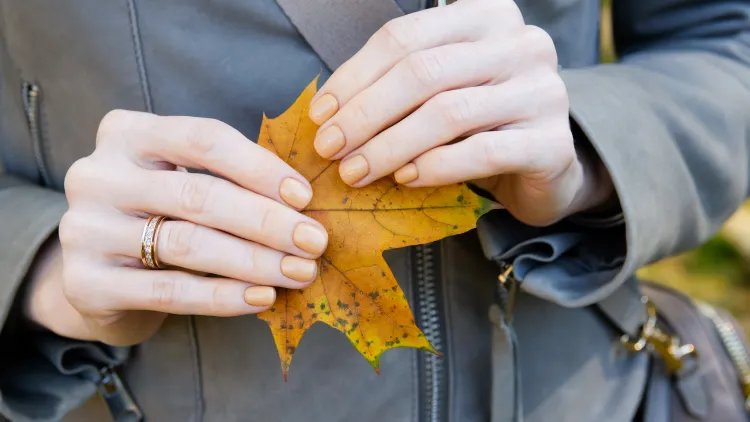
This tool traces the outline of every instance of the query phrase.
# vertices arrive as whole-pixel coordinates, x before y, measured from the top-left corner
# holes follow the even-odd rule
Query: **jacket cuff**
[[[117,366],[127,358],[127,349],[115,348],[96,343],[84,342],[63,338],[48,331],[37,328],[23,318],[22,306],[26,276],[41,246],[57,228],[60,220],[67,207],[64,195],[26,183],[8,176],[0,175],[0,237],[3,243],[0,255],[0,353],[0,414],[13,421],[26,421],[43,422],[60,420],[70,410],[80,405],[95,392],[101,366]]]

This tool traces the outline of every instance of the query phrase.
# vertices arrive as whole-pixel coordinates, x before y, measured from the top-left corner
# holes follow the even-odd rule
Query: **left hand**
[[[394,172],[395,181],[411,187],[434,186],[469,181],[489,192],[519,220],[531,225],[548,225],[572,214],[599,206],[612,196],[613,191],[608,176],[599,174],[603,168],[595,157],[587,156],[576,150],[570,128],[566,87],[558,74],[556,49],[550,36],[538,27],[526,25],[516,4],[510,0],[462,0],[447,7],[429,9],[392,20],[382,27],[361,50],[339,68],[322,87],[312,102],[310,116],[320,127],[315,142],[316,151],[326,159],[343,159],[339,173],[346,183],[359,188]]]

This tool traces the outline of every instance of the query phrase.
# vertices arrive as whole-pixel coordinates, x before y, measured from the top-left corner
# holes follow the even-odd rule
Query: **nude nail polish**
[[[339,169],[340,176],[345,183],[351,185],[359,181],[369,173],[369,164],[363,155],[359,155],[341,162]]]
[[[265,286],[253,286],[246,289],[244,293],[244,299],[247,304],[253,306],[265,307],[274,304],[276,297],[276,293],[274,288]]]
[[[319,133],[317,135],[314,141],[314,148],[319,155],[324,158],[329,158],[341,151],[345,145],[345,138],[341,129],[335,124],[324,129]]]
[[[280,186],[279,193],[282,199],[291,206],[298,209],[303,209],[309,203],[312,198],[312,190],[306,185],[293,178],[285,178]]]
[[[321,125],[329,119],[338,111],[339,107],[338,102],[334,96],[330,94],[325,94],[316,100],[310,107],[309,112],[309,116],[312,121],[318,125]]]
[[[400,184],[404,184],[409,183],[417,179],[419,175],[417,167],[414,163],[408,163],[394,173],[394,178],[396,182]]]
[[[295,229],[293,233],[293,241],[296,246],[308,253],[315,255],[319,255],[323,253],[327,247],[328,235],[324,229],[307,223],[300,223]]]
[[[281,271],[284,276],[299,282],[308,282],[312,280],[317,273],[317,266],[316,261],[289,255],[284,257],[281,261]]]

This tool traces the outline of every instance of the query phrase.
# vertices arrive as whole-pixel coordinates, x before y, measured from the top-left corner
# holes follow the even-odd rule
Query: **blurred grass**
[[[640,270],[639,274],[642,278],[667,285],[684,292],[694,298],[726,309],[736,316],[745,328],[746,332],[750,335],[750,202],[739,210],[725,225],[719,233],[699,248],[654,264]],[[610,0],[602,0],[602,9],[600,56],[602,62],[610,63],[616,60],[612,35],[612,24],[610,10]]]

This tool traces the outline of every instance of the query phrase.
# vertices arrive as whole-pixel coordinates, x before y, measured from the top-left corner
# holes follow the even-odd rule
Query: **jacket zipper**
[[[444,353],[443,319],[440,289],[440,276],[436,258],[438,251],[438,246],[434,244],[415,246],[416,275],[417,285],[417,312],[420,326],[427,340],[442,354]],[[428,353],[420,354],[421,396],[422,410],[419,421],[426,422],[440,422],[445,420],[445,386],[447,373],[443,357]]]
[[[732,323],[724,318],[710,305],[703,303],[698,303],[698,307],[702,314],[708,318],[713,324],[724,347],[735,366],[740,378],[739,381],[743,389],[745,410],[750,413],[750,357],[747,349],[739,334]]]
[[[43,182],[47,186],[51,186],[51,179],[47,169],[43,152],[42,136],[41,132],[39,103],[41,94],[38,84],[24,82],[23,87],[23,98],[28,127],[32,140],[34,153],[37,167]]]
[[[143,414],[122,380],[116,371],[112,366],[107,366],[100,369],[100,377],[97,383],[97,391],[104,400],[114,422],[139,422],[143,420]]]

